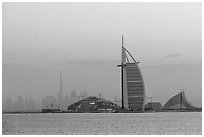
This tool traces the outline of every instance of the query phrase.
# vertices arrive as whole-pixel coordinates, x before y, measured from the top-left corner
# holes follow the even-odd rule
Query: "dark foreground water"
[[[71,113],[33,114],[2,114],[2,134],[83,134],[81,135],[90,134],[113,134],[111,135],[120,134],[125,135],[136,134],[202,134],[202,112],[159,112],[157,113]]]

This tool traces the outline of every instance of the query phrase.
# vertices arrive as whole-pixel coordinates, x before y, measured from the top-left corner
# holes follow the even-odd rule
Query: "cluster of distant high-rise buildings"
[[[72,91],[70,96],[61,96],[59,92],[58,91],[57,98],[53,96],[50,95],[42,98],[42,108],[48,108],[52,109],[55,108],[59,108],[63,110],[67,109],[68,106],[78,101],[87,97],[88,97],[87,93],[85,92],[81,92],[80,95],[79,94],[78,96],[76,91]]]
[[[81,92],[78,95],[76,91],[72,91],[70,95],[71,96],[65,96],[59,97],[59,91],[57,95],[58,96],[48,95],[46,96],[41,98],[41,102],[37,102],[32,98],[31,97],[27,98],[23,98],[23,97],[19,95],[16,100],[13,99],[9,97],[4,100],[3,101],[3,109],[2,107],[3,112],[32,112],[41,111],[42,108],[54,108],[67,109],[68,106],[74,103],[87,97],[88,97],[88,94],[85,92]]]
[[[11,98],[7,98],[4,100],[3,101],[3,112],[30,112],[41,111],[42,108],[59,108],[63,110],[67,109],[68,106],[78,101],[87,97],[88,97],[87,93],[85,92],[80,92],[80,93],[78,96],[76,91],[72,91],[70,96],[64,96],[63,91],[62,71],[60,71],[60,85],[58,93],[57,91],[57,96],[49,95],[45,97],[42,97],[41,102],[42,103],[38,102],[36,104],[36,101],[30,97],[24,99],[20,94],[17,98],[17,101],[14,102]]]
[[[16,101],[12,101],[12,99],[10,98],[6,98],[5,101],[4,101],[2,106],[3,108],[2,107],[3,112],[33,112],[37,110],[36,103],[36,101],[31,98],[32,97],[26,98],[24,99],[23,97],[19,95],[20,96],[18,96]]]
[[[63,89],[62,72],[60,69],[60,84],[59,91],[57,93],[57,98],[56,98],[53,96],[48,96],[44,98],[42,98],[42,108],[48,108],[52,109],[54,108],[58,108],[62,110],[68,109],[66,108],[73,103],[77,102],[78,101],[87,97],[87,93],[85,92],[81,92],[79,96],[77,95],[76,91],[72,91],[70,97],[68,96],[64,96]]]

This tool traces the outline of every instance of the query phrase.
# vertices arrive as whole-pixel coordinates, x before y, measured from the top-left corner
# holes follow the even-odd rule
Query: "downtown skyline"
[[[185,89],[186,96],[197,106],[202,106],[202,49],[201,30],[202,26],[201,17],[201,3],[2,3],[2,20],[3,30],[2,37],[3,41],[2,46],[2,85],[3,83],[2,92],[3,98],[11,97],[15,98],[19,95],[30,96],[37,101],[41,101],[41,96],[51,95],[55,96],[59,90],[59,68],[62,68],[63,73],[63,81],[64,95],[70,95],[72,90],[86,92],[91,95],[98,95],[100,92],[106,99],[111,100],[116,96],[120,99],[120,71],[116,65],[120,63],[121,35],[124,35],[124,44],[130,51],[137,61],[141,62],[140,65],[144,78],[147,96],[155,97],[154,100],[161,101],[162,104],[181,89]]]

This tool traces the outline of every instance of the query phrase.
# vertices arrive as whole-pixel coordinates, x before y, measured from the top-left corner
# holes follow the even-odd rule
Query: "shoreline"
[[[168,112],[202,112],[202,110],[194,110],[190,111],[180,110],[161,110],[157,111],[144,111],[140,112],[128,111],[114,112],[65,112],[67,111],[63,112],[45,112],[47,113],[43,112],[2,112],[2,114],[39,114],[54,113],[153,113]]]

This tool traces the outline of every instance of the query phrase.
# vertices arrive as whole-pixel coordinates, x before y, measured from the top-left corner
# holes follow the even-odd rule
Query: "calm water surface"
[[[119,134],[123,135],[138,134],[202,134],[202,112],[160,112],[156,113],[96,113],[80,113],[42,114],[2,114],[2,134],[84,134],[113,134],[111,135]]]

